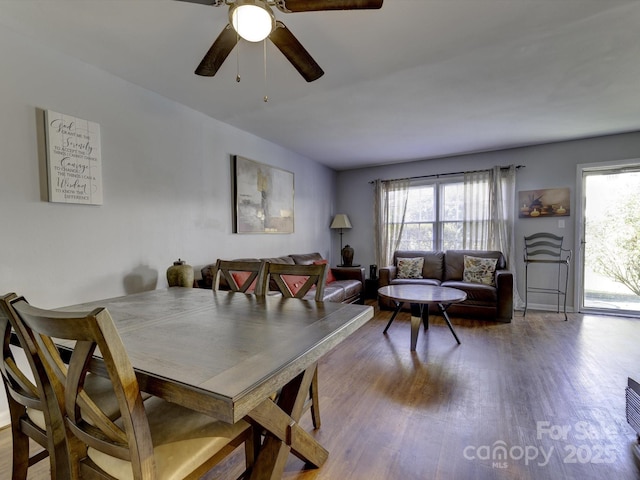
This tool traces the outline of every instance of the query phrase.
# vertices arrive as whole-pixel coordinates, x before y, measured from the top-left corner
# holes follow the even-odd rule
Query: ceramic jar
[[[346,245],[342,250],[343,265],[341,266],[352,266],[353,259],[354,255],[354,250],[350,245]]]
[[[191,288],[194,283],[194,272],[192,266],[185,263],[185,261],[178,259],[167,270],[166,274],[169,287],[173,287],[175,286]]]

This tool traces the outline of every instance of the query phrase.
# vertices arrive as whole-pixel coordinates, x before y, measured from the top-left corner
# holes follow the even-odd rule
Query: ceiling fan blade
[[[284,24],[280,21],[276,21],[276,27],[269,36],[270,39],[302,76],[307,82],[311,82],[321,77],[325,73],[307,51]]]
[[[237,34],[229,23],[223,30],[217,38],[195,71],[196,74],[202,76],[214,76],[218,70],[237,43],[238,39]]]
[[[277,0],[276,5],[279,10],[288,13],[314,11],[337,10],[374,9],[381,9],[384,0]]]

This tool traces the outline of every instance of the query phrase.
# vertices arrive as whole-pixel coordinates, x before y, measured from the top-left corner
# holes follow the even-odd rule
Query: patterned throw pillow
[[[422,274],[424,259],[423,257],[419,257],[415,258],[398,258],[397,262],[398,264],[398,273],[397,278],[422,278]]]
[[[495,286],[495,274],[497,259],[493,258],[482,258],[464,255],[464,264],[463,281],[473,283],[478,283],[486,285]]]

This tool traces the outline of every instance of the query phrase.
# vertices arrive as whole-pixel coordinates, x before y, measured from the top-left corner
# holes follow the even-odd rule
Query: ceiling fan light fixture
[[[231,7],[229,12],[230,22],[240,37],[251,42],[259,42],[268,37],[275,27],[275,18],[271,9],[267,4],[259,0],[238,0]]]

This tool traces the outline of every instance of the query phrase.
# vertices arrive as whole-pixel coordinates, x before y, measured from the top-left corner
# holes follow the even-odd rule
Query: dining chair
[[[220,290],[221,280],[225,281],[231,291],[247,293],[254,293],[258,295],[264,294],[262,289],[263,283],[262,279],[264,274],[265,262],[257,261],[231,260],[226,260],[218,259],[215,268],[213,284],[213,290]]]
[[[227,424],[211,417],[152,396],[144,401],[131,362],[110,314],[105,308],[97,308],[90,312],[64,312],[40,309],[29,305],[23,298],[14,298],[10,303],[19,317],[32,332],[38,356],[45,365],[49,380],[53,383],[60,381],[64,386],[64,400],[69,451],[73,472],[86,479],[130,479],[137,480],[199,478],[244,442],[247,468],[252,468],[255,455],[253,430],[249,423],[242,420],[234,424]],[[98,351],[103,363],[104,373],[110,380],[111,389],[119,407],[120,418],[114,420],[103,410],[92,394],[83,388],[89,367]],[[66,346],[73,349],[67,366],[63,363],[53,338],[68,342]]]
[[[328,264],[295,265],[266,262],[262,289],[266,292],[272,280],[285,298],[304,298],[315,286],[315,301],[323,301],[325,288]],[[321,425],[319,399],[318,364],[313,365],[314,371],[308,399],[303,410],[311,409],[312,422],[315,429],[319,429]]]
[[[0,297],[0,330],[3,334],[3,361],[0,365],[9,405],[13,442],[12,480],[26,479],[28,468],[48,456],[50,460],[50,474],[52,479],[66,479],[70,477],[71,466],[68,453],[66,429],[64,418],[63,385],[59,382],[50,382],[46,369],[47,365],[41,361],[31,330],[23,323],[11,303],[19,297],[13,292]],[[103,410],[112,420],[120,416],[117,401],[113,395],[110,380],[90,373],[85,380],[84,389],[92,394]],[[11,349],[12,331],[29,365],[31,375],[21,369]],[[29,441],[30,437],[45,449],[29,456]]]
[[[12,480],[26,480],[29,467],[50,456],[52,468],[52,478],[55,478],[55,461],[66,461],[67,456],[64,435],[53,435],[53,424],[64,429],[60,410],[49,410],[46,405],[46,393],[38,375],[22,370],[12,348],[11,343],[13,330],[32,372],[39,371],[41,367],[31,340],[21,326],[21,322],[16,322],[10,302],[18,296],[14,293],[10,293],[0,297],[0,333],[3,339],[2,350],[3,356],[0,368],[8,402],[13,446],[12,463]],[[44,448],[30,456],[30,438]]]

